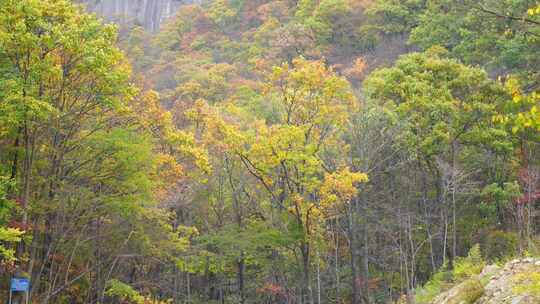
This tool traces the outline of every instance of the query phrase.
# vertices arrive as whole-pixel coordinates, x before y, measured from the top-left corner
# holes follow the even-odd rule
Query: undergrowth
[[[438,295],[452,286],[462,282],[478,274],[480,274],[486,263],[482,257],[479,245],[475,245],[470,250],[466,257],[455,258],[453,270],[449,270],[446,264],[440,268],[427,283],[415,290],[415,303],[420,304],[428,304]]]

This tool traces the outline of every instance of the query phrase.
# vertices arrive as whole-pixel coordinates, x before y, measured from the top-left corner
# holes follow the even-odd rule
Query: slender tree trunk
[[[338,226],[338,219],[336,218],[335,222],[334,233],[335,249],[334,256],[334,260],[336,283],[336,303],[340,303],[340,283],[339,262],[339,247]]]
[[[534,203],[532,197],[534,183],[536,182],[536,178],[532,181],[530,176],[528,183],[527,184],[527,202],[526,211],[527,209],[526,218],[526,235],[527,249],[530,250],[531,242],[532,228],[533,206]],[[532,174],[531,168],[527,164],[528,175],[531,176]]]
[[[427,192],[428,192],[427,188],[426,173],[422,170],[421,175],[422,173],[422,198],[424,213],[424,217],[426,224],[426,230],[428,238],[429,243],[430,257],[432,272],[435,272],[437,268],[436,267],[434,249],[433,241],[433,237],[431,229],[431,214],[428,207],[428,196]]]
[[[311,285],[310,270],[310,257],[309,259],[310,251],[309,245],[305,240],[301,245],[301,249],[303,265],[303,286],[306,303],[310,304],[314,304],[313,294]]]
[[[369,281],[370,277],[369,268],[369,236],[367,220],[366,223],[362,226],[364,226],[364,260],[363,258],[364,264],[364,293],[366,301],[366,303],[370,303],[370,296]]]
[[[189,270],[186,274],[186,282],[187,300],[186,304],[190,304],[192,303],[191,296],[191,280]]]
[[[101,285],[101,265],[102,261],[101,246],[101,225],[99,217],[96,220],[96,282],[95,280],[96,292],[97,302],[98,304],[102,303],[101,290],[102,290]]]
[[[447,256],[447,240],[448,226],[448,222],[447,218],[446,213],[444,210],[445,207],[443,205],[443,210],[441,210],[441,218],[443,223],[442,227],[443,243],[442,253],[443,259],[443,265],[446,264]]]
[[[318,251],[317,252],[317,304],[321,304],[321,285],[320,268],[320,257]]]
[[[359,304],[358,277],[358,272],[356,262],[357,257],[356,250],[356,231],[354,228],[356,227],[356,223],[353,218],[354,207],[352,201],[349,208],[348,221],[348,225],[347,225],[349,237],[350,262],[351,272],[351,304]]]
[[[24,130],[25,152],[25,159],[23,187],[24,187],[22,199],[23,206],[23,213],[22,222],[24,229],[27,229],[28,219],[28,209],[30,197],[31,181],[31,173],[33,165],[33,149],[31,143],[32,142],[30,138],[28,127],[25,126]]]
[[[20,144],[20,135],[22,130],[19,126],[17,133],[13,146],[14,150],[14,154],[12,164],[10,177],[12,180],[16,178],[17,174],[18,166],[18,161],[19,151],[18,151]]]
[[[178,296],[179,290],[179,271],[175,264],[173,263],[172,267],[174,267],[173,289],[173,303],[175,304],[179,304],[179,300]]]
[[[452,144],[452,159],[451,176],[452,210],[452,261],[457,255],[457,242],[456,211],[456,189],[457,185],[456,168],[455,141]]]
[[[452,194],[452,261],[457,255],[457,241],[456,222],[456,205],[455,196],[455,192],[453,189]]]
[[[411,270],[410,279],[410,293],[408,294],[412,294],[412,290],[413,291],[416,284],[416,275],[415,273],[416,269],[416,265],[415,248],[412,235],[413,235],[412,226],[412,222],[410,214],[407,217],[407,234],[410,250],[410,272]]]
[[[241,253],[237,266],[238,266],[238,281],[240,297],[240,303],[243,304],[245,303],[245,299],[244,280],[244,270],[245,266],[244,261],[244,255],[245,254]]]
[[[524,227],[523,220],[523,204],[518,203],[517,206],[517,221],[519,240],[519,251],[520,255],[523,254],[524,250],[524,245],[523,247],[524,239],[524,230],[523,225]]]

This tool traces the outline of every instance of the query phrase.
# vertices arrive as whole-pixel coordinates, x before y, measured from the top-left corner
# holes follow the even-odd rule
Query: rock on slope
[[[518,283],[518,277],[526,280],[528,275],[540,272],[540,260],[528,258],[520,260],[514,260],[508,263],[502,268],[492,265],[485,268],[480,275],[467,280],[455,286],[449,290],[439,295],[431,304],[536,304],[540,303],[540,299],[524,292],[520,292],[515,288]]]

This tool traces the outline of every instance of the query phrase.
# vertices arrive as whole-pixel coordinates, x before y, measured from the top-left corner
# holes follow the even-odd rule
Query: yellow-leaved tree
[[[270,213],[276,215],[273,225],[277,226],[295,237],[295,254],[301,257],[302,281],[302,293],[306,303],[313,303],[313,294],[310,279],[314,247],[322,236],[325,221],[331,214],[340,210],[340,205],[347,204],[357,192],[355,187],[358,183],[367,181],[367,175],[360,173],[354,173],[344,166],[345,161],[333,156],[332,150],[338,147],[346,150],[346,145],[341,142],[340,135],[357,103],[347,80],[339,76],[322,61],[312,61],[297,57],[291,65],[285,64],[275,67],[269,76],[265,88],[265,96],[275,109],[275,120],[254,124],[255,128],[245,131],[242,137],[236,137],[238,144],[230,146],[249,172],[268,196]]]

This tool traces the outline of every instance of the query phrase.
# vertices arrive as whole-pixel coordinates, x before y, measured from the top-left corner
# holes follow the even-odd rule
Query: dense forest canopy
[[[28,297],[31,303],[257,303],[322,304],[429,303],[447,284],[461,282],[480,272],[485,264],[522,256],[540,256],[540,2],[528,0],[209,0],[187,2],[156,32],[133,22],[111,25],[71,0],[0,0],[0,300],[7,300],[11,277],[27,277],[31,283]],[[540,277],[532,275],[523,290],[540,297]],[[14,303],[23,303],[25,294],[15,292]]]

